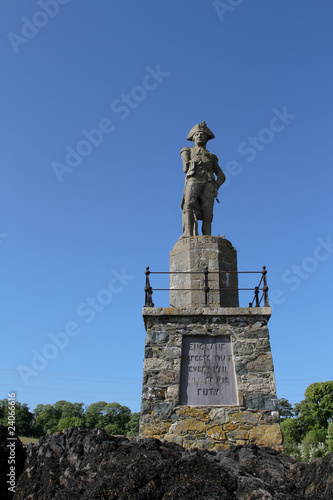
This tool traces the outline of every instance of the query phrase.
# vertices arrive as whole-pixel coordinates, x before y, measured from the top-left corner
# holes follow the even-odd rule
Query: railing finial
[[[146,284],[144,289],[145,291],[145,303],[144,307],[154,307],[154,302],[153,304],[152,298],[153,290],[150,284],[150,280],[149,277],[150,273],[149,266],[147,266],[146,269],[145,273],[146,277]]]
[[[266,266],[263,266],[262,270],[263,282],[263,287],[264,305],[265,307],[269,307],[268,292],[267,277],[267,273]]]

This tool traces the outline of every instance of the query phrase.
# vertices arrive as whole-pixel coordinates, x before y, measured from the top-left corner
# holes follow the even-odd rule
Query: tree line
[[[82,403],[73,403],[63,400],[61,400],[53,404],[40,404],[31,412],[27,404],[18,402],[15,403],[15,426],[16,434],[20,436],[27,436],[40,437],[45,435],[63,431],[65,428],[80,427],[90,429],[96,428],[105,429],[107,433],[112,435],[116,434],[120,435],[133,436],[138,435],[140,413],[136,412],[132,413],[128,407],[115,402],[109,403],[102,401],[86,406]],[[0,401],[0,424],[8,425],[8,414],[10,407],[6,398]]]
[[[130,409],[115,402],[109,403],[102,401],[86,406],[82,403],[74,403],[61,400],[53,404],[39,405],[31,412],[26,404],[15,402],[15,425],[17,435],[40,437],[44,435],[62,431],[66,428],[79,427],[90,429],[97,428],[105,429],[106,433],[130,436],[138,435],[140,412],[132,413]],[[284,439],[284,452],[299,461],[308,461],[314,458],[321,457],[328,453],[333,451],[333,381],[313,383],[305,390],[305,399],[293,405],[286,399],[281,397],[278,401],[281,427]],[[0,403],[0,424],[8,425],[8,413],[11,409],[7,399],[2,399]]]
[[[278,400],[280,415],[281,428],[284,439],[283,445],[285,453],[300,461],[308,461],[312,459],[321,457],[333,451],[333,381],[326,381],[328,382],[313,383],[305,390],[305,399],[295,405],[291,405],[287,399],[283,398]]]

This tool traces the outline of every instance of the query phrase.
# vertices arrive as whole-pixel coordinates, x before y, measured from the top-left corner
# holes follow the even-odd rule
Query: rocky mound
[[[41,438],[37,444],[28,446],[24,468],[16,487],[15,500],[104,499],[152,500],[163,499],[228,499],[261,500],[310,499],[333,499],[333,453],[307,464],[296,462],[282,453],[266,448],[259,448],[255,445],[237,446],[221,452],[209,452],[205,450],[185,450],[179,445],[150,438],[127,438],[120,436],[110,436],[101,430],[70,429],[52,436]]]

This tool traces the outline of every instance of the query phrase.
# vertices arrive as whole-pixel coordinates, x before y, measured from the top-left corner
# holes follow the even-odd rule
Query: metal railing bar
[[[204,288],[196,288],[198,289],[192,288],[152,288],[153,291],[180,291],[184,290],[189,291],[204,291]],[[221,292],[229,291],[233,291],[237,290],[242,291],[254,291],[256,287],[248,288],[231,288],[227,287],[229,288],[209,288],[209,291],[223,291]],[[263,290],[262,287],[260,290],[264,291]]]
[[[262,271],[209,271],[209,274],[221,274],[225,273],[234,274],[262,274]],[[149,274],[204,274],[204,271],[182,271],[184,272],[179,271],[171,272],[172,271],[163,272],[149,271]]]

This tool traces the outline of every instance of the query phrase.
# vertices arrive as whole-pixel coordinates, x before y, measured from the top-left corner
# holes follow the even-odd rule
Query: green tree
[[[293,406],[294,417],[282,418],[281,424],[281,428],[284,438],[284,445],[285,453],[292,456],[297,459],[308,461],[313,458],[322,456],[330,450],[333,443],[333,430],[331,424],[333,416],[333,381],[330,381],[311,384],[305,391],[305,399]],[[281,403],[282,411],[286,414],[290,409],[286,403],[288,401],[284,399]]]
[[[93,403],[87,407],[85,414],[85,421],[86,427],[90,429],[97,428],[104,428],[105,424],[105,408],[107,403],[103,401],[99,401],[101,402]]]
[[[34,415],[30,412],[29,408],[26,403],[20,404],[22,403],[15,401],[15,421],[14,425],[16,434],[23,436],[29,436],[33,434],[33,427]],[[3,425],[8,426],[8,412],[9,408],[8,399],[0,400],[0,423]],[[12,406],[9,407],[12,408]]]
[[[326,436],[326,431],[324,428],[318,429],[319,428],[314,428],[307,432],[307,433],[303,439],[299,447],[301,454],[301,458],[307,462],[313,458],[318,458],[324,456],[326,452],[325,440]]]
[[[303,427],[301,423],[298,419],[292,418],[285,418],[280,424],[284,440],[283,444],[284,448],[284,451],[287,455],[291,456],[297,460],[301,460],[302,459],[299,447],[303,436]]]
[[[333,417],[333,381],[326,381],[328,382],[323,382],[311,384],[305,391],[305,399],[299,403],[295,405],[295,414],[302,422],[307,433],[310,430],[314,427],[318,429],[323,428],[327,429],[329,423]]]
[[[140,414],[139,412],[135,412],[133,413],[132,413],[128,422],[126,425],[126,435],[129,436],[137,436],[139,433],[139,426]]]
[[[85,420],[87,428],[101,428],[106,430],[110,434],[126,434],[126,426],[130,419],[131,415],[131,410],[127,407],[114,402],[112,403],[106,403],[104,400],[90,405],[87,409],[85,415]]]
[[[59,415],[59,420],[57,426],[57,431],[61,431],[66,428],[79,427],[85,427],[84,408],[84,403],[73,403],[62,400],[55,403],[54,406]]]
[[[38,430],[42,434],[55,433],[63,430],[66,428],[77,427],[75,426],[85,427],[84,408],[84,403],[72,403],[61,399],[52,405],[38,405],[35,410],[36,420],[35,426],[37,434]]]
[[[80,427],[84,428],[85,426],[84,422],[84,418],[81,418],[73,416],[69,416],[65,417],[61,417],[57,425],[57,431],[60,432],[64,430],[65,429],[69,429],[75,427]]]
[[[294,416],[293,406],[291,404],[286,398],[281,398],[279,399],[278,400],[278,408],[280,415],[280,420],[282,421],[286,419],[287,418],[293,418]]]
[[[42,405],[44,404],[38,404],[34,411],[36,419],[35,424],[36,433],[39,431],[42,435],[54,433],[57,431],[57,426],[60,419],[60,413],[56,410],[54,406],[50,404]]]

